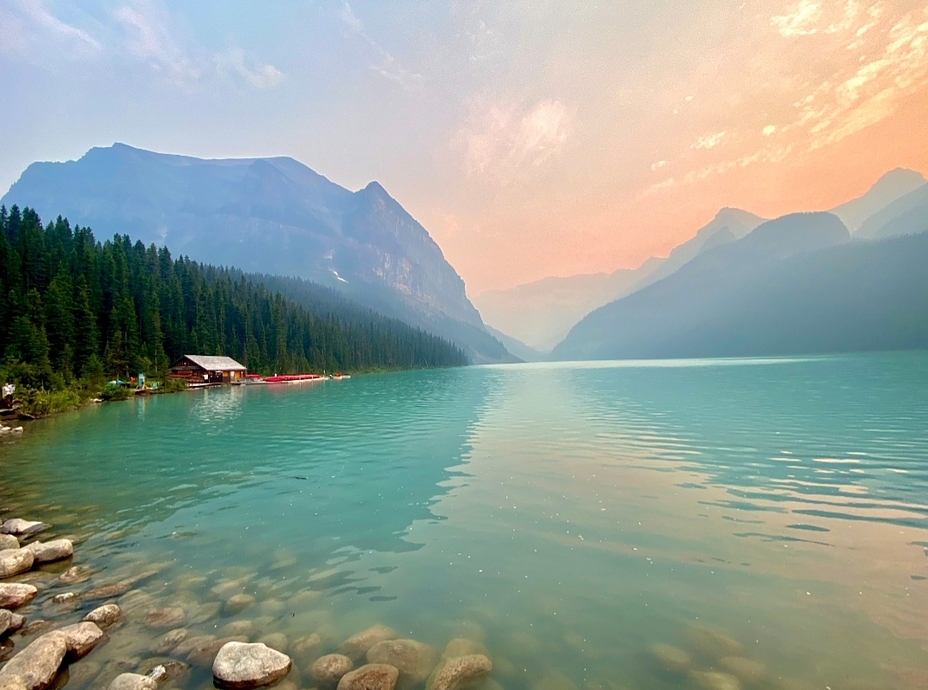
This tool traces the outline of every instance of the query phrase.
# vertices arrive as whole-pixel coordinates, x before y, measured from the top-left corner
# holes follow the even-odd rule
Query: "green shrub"
[[[172,393],[184,391],[188,389],[188,385],[186,381],[182,379],[178,379],[166,378],[163,382],[159,382],[159,388],[153,392],[162,393]]]
[[[100,398],[105,401],[110,401],[125,400],[133,396],[134,392],[129,388],[113,383],[107,383],[104,387],[100,394]]]
[[[22,399],[23,403],[23,412],[38,417],[43,417],[52,414],[77,408],[83,402],[82,397],[76,389],[67,388],[62,390],[50,391],[43,389],[27,389],[23,391]]]

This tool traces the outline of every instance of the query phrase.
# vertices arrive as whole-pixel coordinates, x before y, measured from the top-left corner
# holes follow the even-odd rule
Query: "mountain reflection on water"
[[[440,648],[454,636],[470,637],[486,645],[494,661],[493,679],[508,689],[610,690],[707,687],[713,673],[732,668],[761,674],[744,688],[923,688],[928,678],[928,402],[928,356],[925,352],[816,358],[539,364],[386,374],[307,386],[222,389],[105,405],[35,423],[21,440],[0,447],[3,476],[0,499],[20,504],[26,516],[52,521],[60,533],[82,536],[77,558],[113,577],[155,561],[171,564],[142,590],[156,604],[202,607],[217,597],[214,586],[234,576],[258,600],[253,610],[204,624],[207,633],[244,616],[263,629],[296,638],[318,631],[330,651],[352,633],[379,622]],[[655,663],[652,647],[662,643],[688,652],[691,666],[673,673]],[[734,639],[724,660],[705,653],[706,628]],[[154,635],[130,623],[117,637]],[[119,651],[112,643],[94,655],[104,662]]]

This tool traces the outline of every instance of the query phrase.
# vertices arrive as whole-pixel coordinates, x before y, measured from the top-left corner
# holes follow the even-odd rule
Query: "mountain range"
[[[121,144],[92,149],[78,160],[60,163],[38,162],[29,166],[0,203],[33,208],[46,219],[64,215],[73,223],[91,227],[98,236],[129,234],[143,242],[166,246],[197,261],[239,268],[247,272],[304,278],[335,289],[363,305],[443,337],[463,348],[474,362],[514,361],[513,357],[486,329],[479,313],[466,296],[464,283],[425,229],[376,181],[353,193],[289,157],[209,160],[151,152]]]
[[[674,274],[693,260],[717,247],[739,241],[764,222],[763,218],[739,209],[724,208],[689,240],[674,248],[666,259],[653,257],[636,270],[621,270],[611,274],[580,275],[564,278],[549,278],[509,289],[485,292],[473,299],[489,325],[544,353],[554,348],[579,321],[600,307],[633,294]],[[885,174],[863,195],[830,210],[842,222],[855,239],[879,239],[928,229],[928,185],[922,173],[900,168]]]

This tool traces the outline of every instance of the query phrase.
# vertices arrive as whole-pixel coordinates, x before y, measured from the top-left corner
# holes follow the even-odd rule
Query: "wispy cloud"
[[[369,36],[365,29],[364,25],[347,0],[343,0],[338,15],[352,34],[360,38],[369,46],[378,60],[370,65],[370,70],[375,73],[406,88],[407,88],[422,80],[422,75],[405,69],[394,56],[376,41]]]
[[[563,102],[551,99],[529,105],[497,104],[485,109],[477,109],[468,122],[458,133],[457,140],[462,143],[465,151],[465,164],[468,176],[488,177],[507,184],[520,173],[532,168],[537,168],[561,151],[569,137],[573,113]]]
[[[104,46],[87,31],[64,21],[52,14],[42,0],[12,0],[0,6],[0,53],[18,53],[27,57],[35,55],[35,51],[43,46],[53,46],[56,55],[63,55],[69,58],[83,58],[95,56],[102,52]]]
[[[219,72],[229,77],[237,77],[254,88],[270,88],[279,84],[284,78],[282,72],[272,65],[252,60],[250,68],[246,61],[245,51],[239,47],[233,47],[214,56],[214,61]]]

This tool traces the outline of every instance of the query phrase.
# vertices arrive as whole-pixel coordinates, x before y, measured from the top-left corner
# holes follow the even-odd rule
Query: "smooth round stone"
[[[254,596],[249,594],[241,593],[232,596],[227,600],[223,608],[224,615],[229,616],[235,615],[254,605],[256,600]]]
[[[310,675],[312,679],[320,683],[325,684],[334,685],[347,673],[353,670],[354,664],[350,658],[341,654],[329,654],[321,657],[314,662],[310,669]]]
[[[34,599],[38,590],[33,585],[18,583],[0,583],[0,607],[12,610],[28,603]]]
[[[238,636],[251,637],[255,632],[255,626],[252,620],[236,620],[224,625],[218,632],[218,636]]]
[[[344,675],[338,682],[337,690],[394,690],[399,676],[399,670],[390,665],[374,663],[365,665]]]
[[[145,623],[146,627],[153,629],[177,628],[183,625],[186,619],[185,611],[179,607],[174,607],[170,608],[165,608],[152,611],[146,616]]]
[[[73,545],[71,541],[67,539],[59,539],[47,542],[36,541],[31,543],[26,547],[34,554],[35,563],[45,563],[52,562],[69,558],[73,556]]]
[[[15,536],[11,535],[4,534],[0,534],[0,551],[12,549],[19,549],[20,545],[18,540]]]
[[[690,675],[703,690],[741,690],[741,683],[736,677],[730,674],[717,672],[712,672],[694,671]]]
[[[34,534],[48,528],[48,524],[37,521],[30,521],[18,518],[5,520],[0,527],[0,533],[17,536],[25,536]]]
[[[115,624],[121,618],[121,608],[116,604],[105,604],[89,612],[82,620],[95,623],[100,629],[105,629]]]
[[[651,645],[650,652],[652,657],[657,665],[664,670],[679,673],[684,673],[690,668],[692,661],[689,655],[684,651],[671,645],[662,643]]]
[[[20,677],[27,689],[46,688],[51,685],[67,652],[66,637],[57,631],[42,636],[30,643],[27,647],[10,659],[0,671],[0,680],[9,677]]]
[[[289,657],[260,643],[249,643],[229,642],[220,649],[212,665],[214,681],[218,686],[235,690],[245,690],[271,685],[284,678],[290,671],[292,663]]]
[[[87,654],[104,639],[105,635],[99,627],[94,622],[82,622],[74,625],[67,626],[56,631],[65,636],[67,649],[70,656],[75,659],[79,659]]]
[[[384,641],[398,638],[397,632],[387,626],[378,624],[373,626],[350,637],[343,643],[339,649],[340,653],[353,659],[360,659],[364,657],[369,649],[378,643]]]
[[[11,577],[30,570],[34,562],[34,554],[27,548],[20,548],[18,549],[7,549],[0,552],[0,579]]]
[[[719,662],[722,667],[729,673],[733,675],[745,684],[753,684],[762,680],[766,674],[765,666],[759,662],[743,657],[723,657]]]
[[[475,682],[486,676],[491,672],[493,667],[491,661],[485,655],[473,654],[447,660],[437,667],[428,680],[426,686],[427,690],[455,690]]]
[[[402,679],[402,685],[415,685],[423,682],[429,677],[437,662],[437,656],[435,650],[429,645],[410,639],[399,639],[379,642],[368,650],[366,657],[370,664],[385,664],[397,669]]]
[[[109,685],[107,690],[157,690],[158,686],[157,682],[153,679],[143,675],[132,673],[123,673],[116,677]]]

